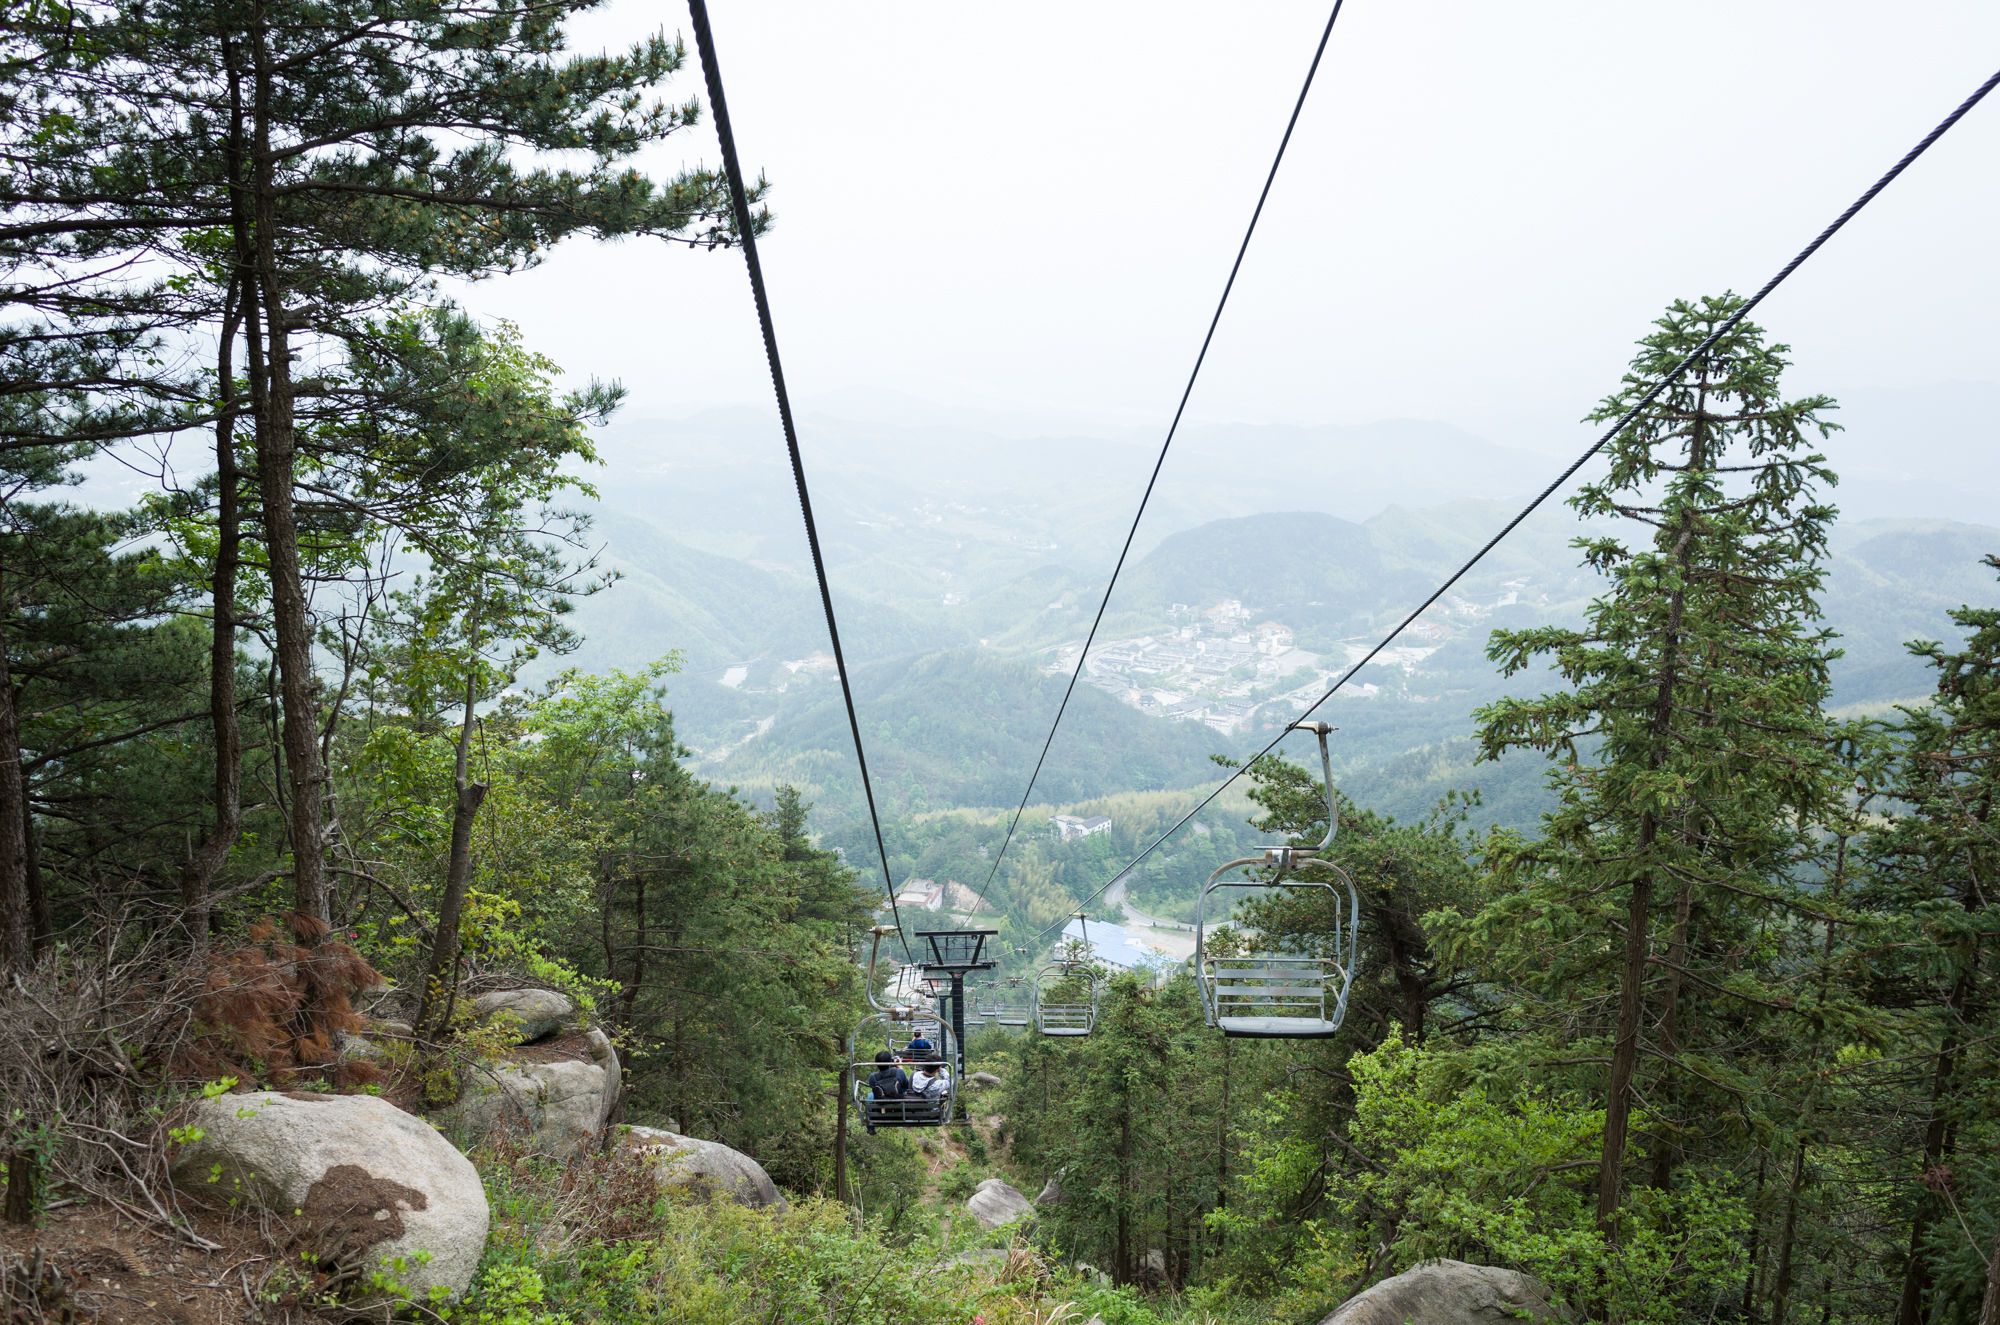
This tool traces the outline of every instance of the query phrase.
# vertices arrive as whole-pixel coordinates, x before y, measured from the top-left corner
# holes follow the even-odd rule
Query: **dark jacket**
[[[901,1068],[891,1065],[879,1068],[868,1076],[867,1083],[875,1099],[893,1099],[907,1097],[910,1093],[910,1081]]]

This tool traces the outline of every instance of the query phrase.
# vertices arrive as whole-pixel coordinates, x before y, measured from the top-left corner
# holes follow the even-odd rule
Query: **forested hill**
[[[799,784],[835,819],[860,812],[850,736],[825,659],[824,617],[811,583],[791,565],[701,552],[608,498],[596,530],[624,581],[580,607],[585,667],[636,666],[678,648],[684,668],[669,684],[681,732],[710,774],[765,796],[779,783]],[[1096,607],[1097,570],[1048,551],[1038,565],[964,601],[913,598],[894,584],[839,591],[844,641],[883,802],[893,813],[1012,804],[1038,752],[1074,652]],[[1540,760],[1516,754],[1498,765],[1474,763],[1474,709],[1552,684],[1546,673],[1503,681],[1484,651],[1491,629],[1576,620],[1602,583],[1580,565],[1572,540],[1585,528],[1559,507],[1536,514],[1489,555],[1389,656],[1362,672],[1325,712],[1342,727],[1337,757],[1349,791],[1399,816],[1420,813],[1448,790],[1478,788],[1486,799],[1478,821],[1528,828],[1546,806]],[[1098,646],[1184,630],[1199,611],[1228,600],[1242,604],[1242,626],[1278,621],[1315,657],[1320,688],[1468,557],[1517,509],[1501,501],[1468,499],[1433,507],[1394,506],[1360,522],[1313,510],[1230,517],[1168,534],[1126,570]],[[1905,645],[1949,633],[1948,611],[1982,596],[1980,554],[2000,545],[2000,529],[1939,520],[1879,519],[1835,525],[1820,603],[1845,655],[1833,664],[1834,704],[1874,711],[1925,692],[1924,666]],[[1147,712],[1080,685],[1037,794],[1057,802],[1204,782],[1213,772],[1210,754],[1240,755],[1263,744],[1311,695],[1273,680],[1250,691],[1265,703],[1230,731]],[[985,518],[935,511],[927,538],[940,582],[969,583],[1018,551],[995,547]]]
[[[866,696],[862,721],[876,793],[900,815],[967,806],[998,806],[1018,800],[1026,770],[1034,766],[1066,680],[1022,660],[961,649],[857,668],[856,689]],[[1072,802],[1120,791],[1188,786],[1211,773],[1216,734],[1199,724],[1165,722],[1144,715],[1086,686],[1079,686],[1037,787],[1040,799]],[[745,786],[799,785],[813,787],[828,806],[848,806],[859,800],[849,727],[836,685],[817,682],[765,735],[738,746],[715,770],[726,780]]]
[[[669,535],[661,526],[606,504],[596,511],[593,534],[621,579],[607,595],[585,602],[579,618],[588,623],[582,645],[565,663],[592,670],[612,666],[632,667],[677,651],[689,676],[713,676],[742,659],[804,657],[827,647],[826,623],[810,578],[785,565],[741,560],[703,551]],[[918,615],[866,597],[842,603],[843,638],[850,661],[863,663],[948,647],[963,641],[959,631],[943,617]]]

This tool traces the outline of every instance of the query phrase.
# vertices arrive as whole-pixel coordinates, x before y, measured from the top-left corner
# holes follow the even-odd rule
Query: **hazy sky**
[[[1617,381],[1634,340],[1671,297],[1754,288],[2000,64],[2000,4],[1741,1],[1498,4],[1468,0],[1348,0],[1193,404],[1201,419],[1307,423],[1437,418],[1516,445],[1570,451],[1587,435],[1575,420]],[[869,392],[899,391],[943,407],[1027,413],[1057,429],[1165,425],[1327,12],[1323,3],[832,4],[716,1],[713,17],[745,168],[768,173],[778,225],[762,245],[780,339],[809,444],[815,410],[853,413]],[[2000,379],[2000,93],[1994,94],[1799,273],[1757,316],[1796,351],[1793,390],[1839,393]],[[573,371],[623,379],[637,415],[770,398],[741,257],[642,244],[573,244],[537,271],[478,287],[467,302],[522,323],[531,342]],[[679,4],[617,0],[578,31],[589,46],[663,28],[693,36]],[[707,125],[647,163],[659,170],[718,157]],[[676,92],[701,91],[693,50]]]

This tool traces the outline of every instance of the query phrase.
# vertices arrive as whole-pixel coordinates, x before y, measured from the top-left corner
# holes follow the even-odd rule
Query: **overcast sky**
[[[1617,381],[1635,340],[1672,297],[1756,287],[2000,64],[2000,3],[1719,0],[1494,4],[1487,0],[1348,0],[1192,406],[1200,419],[1303,423],[1439,419],[1515,445],[1570,451],[1587,435],[1575,420]],[[1017,412],[1058,430],[1165,426],[1322,26],[1326,6],[1315,3],[717,3],[712,15],[745,168],[768,173],[777,226],[762,245],[781,345],[809,445],[814,412],[863,412],[875,392],[904,392],[940,409]],[[2000,93],[1995,93],[1811,262],[1757,316],[1796,352],[1792,391],[1859,392],[2000,379]],[[466,300],[482,313],[508,317],[570,371],[622,379],[638,416],[770,398],[740,255],[575,242],[537,271],[477,287]],[[690,27],[678,4],[619,0],[577,30],[587,46]],[[707,125],[648,160],[654,170],[720,160]],[[693,50],[675,92],[701,92]]]

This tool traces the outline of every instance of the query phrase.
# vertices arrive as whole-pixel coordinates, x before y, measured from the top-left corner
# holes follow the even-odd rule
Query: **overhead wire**
[[[900,916],[848,670],[845,659],[793,415],[781,363],[766,287],[756,246],[755,227],[743,181],[705,0],[688,0],[730,191],[737,233],[744,254],[826,622],[890,909],[907,962],[915,962]]]
[[[1707,337],[1667,373],[1501,529],[1321,695],[1279,732],[1278,736],[1232,772],[1191,809],[1115,872],[1078,906],[1087,905],[1128,874],[1280,744],[1299,722],[1304,721],[1386,648],[1544,502],[1567,483],[1597,453],[1628,426],[1667,389],[1917,159],[2000,84],[2000,71],[1996,71]],[[1027,940],[1030,948],[1068,919],[1068,915]]]
[[[1084,668],[1089,651],[1102,620],[1206,358],[1306,100],[1315,79],[1344,0],[1335,0],[1219,299],[1106,587],[1085,641],[1027,785],[987,877],[979,891],[974,910],[982,904],[1016,832]]]

